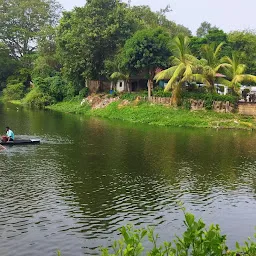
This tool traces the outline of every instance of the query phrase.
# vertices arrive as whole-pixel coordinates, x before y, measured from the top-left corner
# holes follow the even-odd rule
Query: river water
[[[164,128],[97,119],[90,119],[80,116],[43,111],[34,111],[10,105],[0,106],[0,126],[4,132],[5,125],[9,125],[20,138],[41,138],[41,145],[19,146],[9,147],[0,153],[0,256],[36,256],[56,255],[56,250],[60,249],[63,255],[99,255],[99,246],[109,246],[118,236],[118,228],[128,223],[133,223],[136,227],[154,225],[162,240],[170,240],[184,230],[183,215],[178,202],[183,202],[187,210],[204,219],[207,224],[219,223],[223,232],[228,235],[228,244],[233,247],[236,240],[241,242],[253,234],[256,223],[256,132],[203,129]]]

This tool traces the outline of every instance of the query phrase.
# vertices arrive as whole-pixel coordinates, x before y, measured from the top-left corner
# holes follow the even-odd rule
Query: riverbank
[[[94,109],[87,105],[81,105],[79,101],[72,101],[68,102],[61,102],[46,108],[48,109],[65,113],[72,113],[104,118],[115,119],[137,123],[142,123],[161,126],[184,127],[211,128],[245,129],[249,130],[256,129],[256,121],[253,117],[243,116],[232,113],[218,113],[211,111],[202,110],[198,111],[191,111],[179,108],[168,107],[168,106],[152,104],[144,102],[129,102],[128,104],[124,104],[120,101],[113,102],[104,108]]]

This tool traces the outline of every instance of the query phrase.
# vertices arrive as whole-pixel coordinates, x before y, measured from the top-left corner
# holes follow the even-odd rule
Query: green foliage
[[[79,96],[80,98],[84,98],[88,96],[89,92],[89,91],[88,87],[86,87],[82,89],[79,91]]]
[[[85,104],[81,105],[81,99],[77,98],[79,97],[75,97],[71,99],[70,100],[57,103],[53,105],[47,106],[45,107],[48,109],[60,112],[68,113],[83,114],[88,114],[91,108],[90,107],[88,104]]]
[[[168,91],[164,91],[164,88],[158,87],[154,88],[154,89],[152,93],[152,96],[159,97],[170,97],[172,96],[172,92]]]
[[[7,84],[6,88],[3,91],[3,97],[5,101],[15,100],[19,100],[23,98],[25,92],[25,88],[24,84],[20,83],[10,83],[12,84]]]
[[[199,28],[197,29],[196,34],[198,38],[200,38],[204,37],[208,34],[210,30],[214,30],[219,29],[215,26],[213,26],[209,23],[205,21],[206,22],[202,22]]]
[[[112,248],[113,253],[110,253],[108,248],[101,248],[102,256],[134,256],[145,255],[145,253],[149,256],[211,256],[236,255],[245,254],[251,256],[255,255],[256,251],[256,243],[253,241],[245,242],[245,246],[240,246],[237,242],[237,250],[229,251],[226,242],[226,236],[221,234],[220,226],[212,224],[207,228],[202,219],[196,220],[194,215],[184,211],[185,219],[184,223],[186,227],[185,232],[180,236],[176,236],[176,239],[172,242],[165,242],[161,244],[158,244],[158,235],[154,235],[154,229],[150,228],[144,229],[146,228],[136,229],[130,225],[123,227],[119,230],[121,234],[121,238],[113,243]],[[146,251],[142,242],[147,238],[151,245]]]
[[[43,27],[47,25],[55,25],[59,17],[60,12],[61,8],[59,4],[54,0],[18,0],[20,1],[12,0],[7,1],[3,0],[0,0],[0,39],[8,46],[12,56],[19,58],[27,54],[31,54],[36,50],[35,43],[35,39],[39,38],[39,34]]]
[[[250,74],[255,74],[256,72],[256,61],[255,63],[256,55],[256,35],[254,31],[233,31],[228,35],[228,39],[230,43],[232,49],[235,51],[239,58],[241,62],[245,64],[247,67],[247,72]]]
[[[55,102],[53,98],[50,95],[42,93],[39,88],[33,88],[25,97],[22,102],[30,107],[37,108],[44,108],[44,107],[52,104]]]
[[[35,85],[39,90],[41,92],[46,95],[48,94],[48,95],[56,101],[61,101],[65,98],[67,97],[69,98],[73,97],[75,92],[70,84],[69,84],[60,76],[56,76],[52,77],[42,78],[40,77],[33,80],[35,81],[33,81]]]
[[[146,97],[147,95],[147,91],[141,91],[143,92],[135,93],[122,93],[119,95],[120,99],[125,100],[133,101],[134,100],[138,97]]]
[[[148,74],[158,66],[165,67],[169,64],[170,48],[171,39],[169,35],[162,29],[159,28],[155,29],[146,29],[136,32],[133,37],[126,41],[123,51],[124,59],[124,65],[132,72],[137,72],[143,70],[147,70]]]
[[[80,83],[84,83],[84,78],[98,80],[106,75],[104,68],[104,61],[114,55],[121,45],[137,30],[138,22],[132,14],[126,4],[119,1],[111,0],[96,0],[94,1],[88,1],[84,7],[80,8],[76,8],[71,12],[64,13],[58,29],[58,46],[64,73],[73,80],[78,79]]]
[[[18,67],[19,65],[18,61],[14,58],[10,56],[10,52],[7,46],[4,44],[0,42],[0,79],[0,83],[5,83],[8,77],[13,74]]]
[[[236,104],[238,100],[238,96],[226,95],[221,95],[216,93],[212,94],[208,93],[188,92],[183,92],[182,94],[182,98],[184,99],[188,99],[203,100],[211,102],[211,106],[213,101],[221,101],[225,102],[228,101],[231,103]]]
[[[191,31],[187,28],[182,25],[176,24],[175,22],[171,21],[166,18],[166,13],[171,11],[169,6],[157,12],[153,12],[150,8],[151,7],[143,5],[141,6],[135,6],[131,7],[131,11],[136,18],[138,21],[139,19],[142,28],[155,28],[160,27],[164,28],[168,31],[170,35],[175,36],[180,34],[184,35],[189,36],[191,35]]]
[[[238,254],[251,256],[255,256],[256,254],[256,241],[251,241],[253,240],[249,237],[247,242],[246,240],[243,246],[242,246],[238,243],[236,243],[236,246]],[[256,238],[256,234],[255,233],[254,238]]]
[[[182,102],[182,107],[187,110],[190,110],[191,108],[191,103],[189,99],[183,99]]]

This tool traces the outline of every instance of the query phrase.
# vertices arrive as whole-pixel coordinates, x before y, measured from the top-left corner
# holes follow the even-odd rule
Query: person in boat
[[[6,129],[6,135],[4,136],[2,136],[2,141],[4,142],[13,141],[14,139],[14,134],[12,130],[11,131],[10,127],[7,126]]]

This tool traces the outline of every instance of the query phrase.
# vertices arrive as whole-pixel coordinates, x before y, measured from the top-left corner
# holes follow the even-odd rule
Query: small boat
[[[41,141],[37,139],[23,140],[17,139],[19,140],[17,140],[6,142],[1,141],[0,144],[1,145],[19,145],[34,144],[39,144],[40,142]]]

